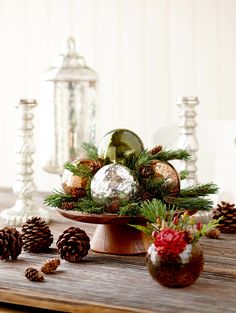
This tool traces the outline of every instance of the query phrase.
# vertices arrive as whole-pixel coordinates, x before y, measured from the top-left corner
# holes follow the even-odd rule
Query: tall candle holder
[[[13,187],[13,191],[18,197],[13,207],[3,210],[0,215],[6,225],[16,226],[20,226],[29,218],[33,216],[40,216],[49,223],[49,212],[43,208],[38,208],[33,201],[33,195],[36,191],[36,187],[33,178],[33,155],[35,151],[34,145],[33,134],[34,125],[33,124],[33,118],[34,116],[32,112],[37,105],[37,100],[21,99],[19,103],[15,106],[18,110],[17,140],[16,151],[16,181]]]
[[[197,160],[197,152],[199,147],[195,131],[197,124],[195,118],[197,114],[195,110],[195,106],[200,103],[199,102],[197,97],[178,97],[176,100],[176,104],[180,107],[179,114],[180,119],[179,123],[180,135],[178,143],[178,147],[186,150],[191,154],[191,159],[183,161],[183,170],[185,170],[189,173],[187,177],[184,181],[184,186],[190,186],[198,183],[197,176],[197,168],[196,164]]]

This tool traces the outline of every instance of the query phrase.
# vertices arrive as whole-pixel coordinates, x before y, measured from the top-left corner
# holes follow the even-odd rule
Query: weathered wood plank
[[[63,260],[58,270],[53,274],[45,276],[45,281],[41,283],[31,282],[25,279],[24,271],[28,266],[40,267],[43,261],[49,258],[58,256],[55,245],[58,235],[69,226],[74,225],[82,228],[92,237],[95,225],[75,222],[64,218],[54,211],[52,214],[53,220],[50,226],[54,235],[54,242],[52,248],[46,253],[30,253],[22,252],[17,261],[11,262],[0,261],[0,302],[12,303],[68,312],[128,312],[158,312],[205,313],[236,312],[236,298],[235,294],[236,278],[236,235],[223,235],[221,240],[213,240],[205,237],[201,242],[205,256],[205,264],[204,271],[196,283],[188,288],[180,289],[169,289],[161,286],[151,279],[145,265],[145,256],[120,256],[100,254],[90,251],[88,256],[81,263],[75,264],[69,263]],[[14,201],[12,193],[7,190],[0,190],[0,209],[6,205],[10,206]],[[41,201],[41,195],[36,200]]]

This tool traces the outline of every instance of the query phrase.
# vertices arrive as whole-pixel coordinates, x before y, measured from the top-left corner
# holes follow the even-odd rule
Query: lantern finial
[[[67,53],[68,55],[72,55],[76,54],[76,46],[75,39],[72,37],[68,37],[67,40]]]

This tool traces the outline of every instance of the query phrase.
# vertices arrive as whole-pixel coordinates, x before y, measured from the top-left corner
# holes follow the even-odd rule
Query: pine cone
[[[46,222],[40,217],[35,216],[27,220],[25,224],[22,225],[22,230],[23,248],[25,251],[32,252],[41,252],[46,250],[49,248],[53,241],[53,235],[52,235],[48,225],[47,226]]]
[[[140,172],[141,176],[145,178],[147,178],[151,177],[151,176],[153,172],[153,168],[150,166],[143,166],[145,167],[141,167]]]
[[[73,210],[75,207],[75,203],[77,203],[73,201],[71,202],[63,202],[60,207],[60,209],[65,210]]]
[[[79,198],[83,198],[86,194],[86,190],[84,188],[70,187],[70,194],[74,197]]]
[[[17,229],[13,227],[8,226],[10,227],[4,227],[4,228],[0,230],[0,259],[5,260],[9,260],[10,257],[12,260],[16,260],[18,256],[21,253],[22,249],[22,237],[19,231],[15,230]]]
[[[219,226],[218,227],[222,233],[236,233],[236,208],[234,204],[231,204],[227,202],[222,201],[221,203],[217,205],[217,207],[213,212],[213,219],[217,219],[222,216],[225,217],[219,222]]]
[[[106,208],[106,212],[111,213],[116,213],[118,212],[120,207],[120,203],[119,200],[113,200],[113,201],[108,204],[107,204]]]
[[[214,239],[218,239],[220,238],[220,234],[221,234],[220,230],[216,228],[210,230],[206,233],[206,237]]]
[[[93,160],[93,163],[92,161],[90,167],[93,173],[95,174],[100,168],[104,166],[104,161],[100,159],[98,160]]]
[[[88,250],[90,249],[90,240],[85,231],[81,230],[80,228],[74,227],[70,227],[64,231],[59,237],[56,244],[58,249],[58,251],[62,259],[64,259],[69,262],[78,262],[84,257],[88,254]]]
[[[53,258],[55,259],[50,259],[45,261],[42,266],[41,269],[42,272],[46,274],[48,274],[54,272],[60,264],[60,260],[57,258]]]
[[[141,195],[141,200],[144,201],[150,200],[154,197],[153,196],[150,192],[146,191]]]
[[[154,155],[161,151],[163,147],[161,146],[163,145],[159,145],[150,150],[150,152],[153,156]]]
[[[31,281],[38,281],[40,282],[44,280],[43,274],[36,269],[34,268],[27,268],[25,271],[25,277]]]

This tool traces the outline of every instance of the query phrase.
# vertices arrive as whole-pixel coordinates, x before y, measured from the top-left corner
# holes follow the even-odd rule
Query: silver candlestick
[[[19,103],[15,106],[18,110],[17,141],[16,152],[16,181],[14,185],[13,190],[18,197],[14,206],[10,208],[3,210],[0,215],[6,225],[16,226],[20,226],[29,218],[33,216],[40,216],[49,223],[49,213],[46,209],[37,207],[33,201],[33,193],[37,190],[33,178],[33,155],[35,151],[33,137],[33,131],[34,127],[33,122],[33,116],[32,110],[37,104],[36,100],[21,99]]]
[[[187,150],[191,155],[191,159],[183,161],[183,166],[182,170],[186,170],[189,173],[187,177],[182,183],[187,187],[198,183],[197,176],[197,168],[196,163],[197,159],[198,143],[196,136],[195,131],[197,124],[195,120],[196,114],[195,107],[199,102],[197,97],[179,97],[176,99],[176,103],[180,108],[179,115],[180,119],[179,126],[180,131],[180,135],[178,143],[178,147]]]

